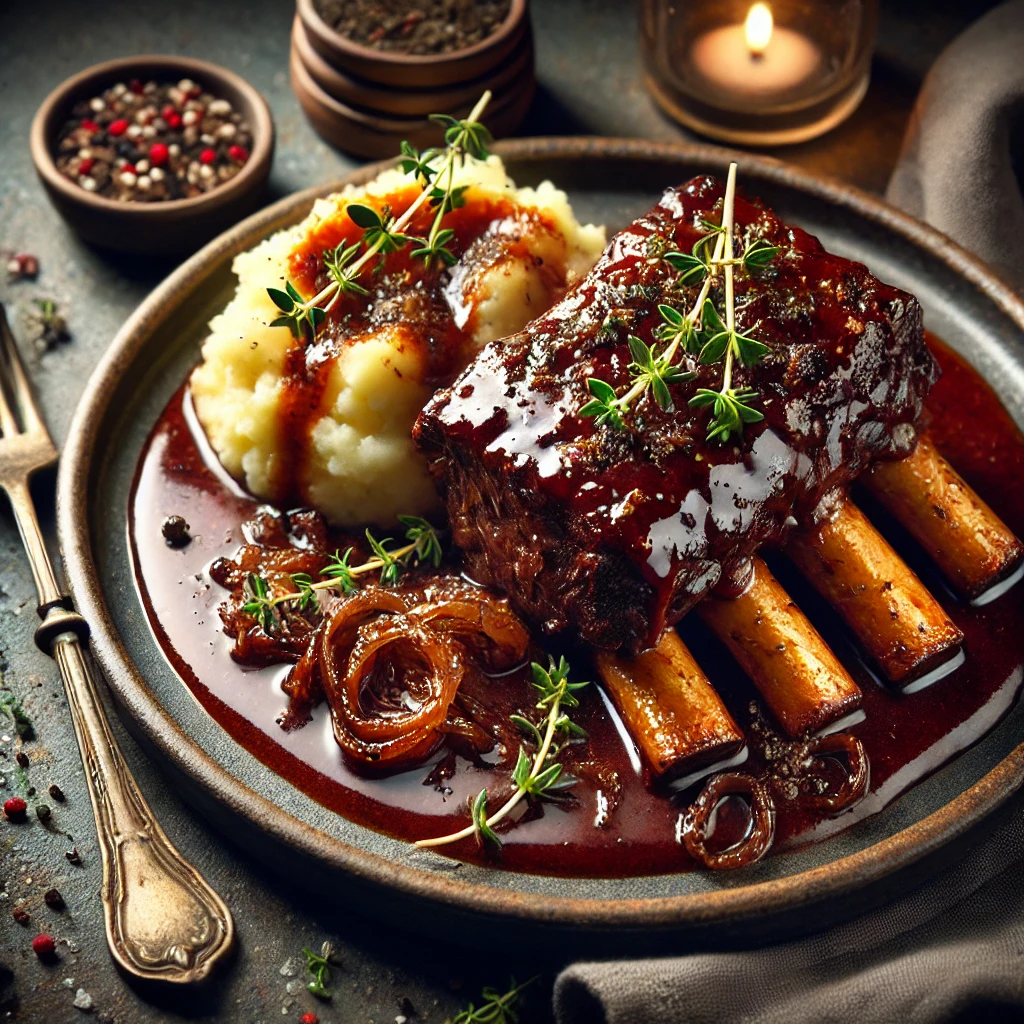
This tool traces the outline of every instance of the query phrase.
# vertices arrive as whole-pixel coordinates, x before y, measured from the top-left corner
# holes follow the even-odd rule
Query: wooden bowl
[[[507,18],[495,32],[475,45],[451,53],[435,55],[412,55],[378,50],[360,45],[341,35],[321,19],[314,6],[313,0],[296,0],[297,14],[306,31],[310,44],[328,64],[343,72],[392,88],[437,89],[481,78],[515,50],[529,26],[528,0],[513,0]]]
[[[313,78],[293,44],[290,56],[291,83],[301,106],[318,134],[333,146],[357,156],[378,159],[397,156],[401,141],[407,140],[419,149],[442,144],[442,132],[437,124],[425,118],[404,118],[364,112],[341,102],[325,92]],[[495,136],[508,135],[521,122],[533,98],[536,83],[531,75],[520,87],[507,94],[503,100],[488,107],[482,119]]]
[[[44,101],[35,115],[30,132],[31,155],[39,178],[57,210],[84,240],[105,249],[148,255],[188,254],[259,206],[271,168],[274,146],[274,127],[268,107],[259,92],[233,72],[205,61],[181,57],[145,55],[109,61],[93,66],[64,81]],[[217,96],[228,100],[245,117],[252,129],[253,146],[248,160],[233,178],[208,192],[192,198],[150,203],[115,201],[86,191],[59,173],[53,158],[58,132],[76,103],[128,78],[175,80],[189,77]]]
[[[329,63],[313,45],[301,18],[296,14],[292,31],[292,46],[311,77],[323,91],[343,104],[371,113],[401,117],[423,117],[435,113],[446,113],[456,116],[465,116],[484,92],[489,89],[493,94],[495,104],[502,102],[506,93],[516,88],[519,83],[533,77],[534,55],[532,35],[528,25],[513,50],[483,76],[444,87],[416,89],[396,89],[346,72]]]

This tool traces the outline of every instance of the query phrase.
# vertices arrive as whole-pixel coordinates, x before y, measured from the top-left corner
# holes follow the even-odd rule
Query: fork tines
[[[0,436],[0,484],[16,476],[24,477],[56,460],[56,451],[37,407],[4,310],[0,304]]]

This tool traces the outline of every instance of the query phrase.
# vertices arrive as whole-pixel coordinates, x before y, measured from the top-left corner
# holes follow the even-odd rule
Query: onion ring
[[[772,845],[775,828],[775,805],[768,788],[763,781],[745,773],[724,773],[711,777],[687,812],[681,836],[689,855],[704,867],[715,870],[740,868],[760,860]],[[711,815],[722,799],[730,795],[742,795],[748,798],[751,816],[751,831],[741,842],[718,853],[711,853],[707,848],[707,828]]]
[[[836,792],[817,795],[809,794],[801,796],[801,802],[809,807],[823,810],[834,816],[848,809],[861,799],[868,789],[870,778],[870,762],[862,742],[850,733],[839,732],[816,738],[808,743],[808,754],[817,757],[836,755],[845,756],[848,765],[846,777]]]

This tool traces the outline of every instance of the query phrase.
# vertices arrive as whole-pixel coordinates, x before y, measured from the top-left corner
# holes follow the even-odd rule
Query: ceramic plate
[[[611,946],[663,948],[670,934],[704,942],[813,927],[876,901],[957,853],[957,841],[1001,806],[1024,782],[1024,705],[1019,704],[986,738],[878,814],[829,839],[732,874],[693,872],[624,879],[566,879],[513,873],[457,863],[345,821],[272,773],[209,718],[174,672],[153,637],[133,581],[126,525],[128,495],[138,455],[157,417],[196,359],[208,319],[233,293],[232,258],[270,233],[301,220],[316,197],[374,176],[380,167],[367,167],[343,181],[292,196],[241,223],[195,255],[159,286],[126,323],[89,383],[73,424],[59,479],[59,535],[75,602],[93,627],[92,649],[102,664],[129,728],[157,754],[185,795],[244,847],[299,879],[351,902],[400,910],[402,922],[436,927],[442,918],[467,933],[501,918],[506,939],[531,929],[590,951]],[[831,250],[867,263],[876,275],[918,295],[926,312],[926,325],[964,355],[990,381],[1018,423],[1024,425],[1024,306],[977,262],[945,238],[863,193],[763,158],[741,154],[743,184],[790,221],[818,235]],[[597,139],[516,140],[500,147],[515,181],[530,185],[549,177],[568,192],[580,221],[604,222],[612,233],[649,208],[663,189],[705,170],[723,175],[731,154],[718,148]]]

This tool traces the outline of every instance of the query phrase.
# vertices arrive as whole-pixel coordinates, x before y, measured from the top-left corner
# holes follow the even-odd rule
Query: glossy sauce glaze
[[[167,657],[198,701],[235,739],[265,765],[328,808],[360,824],[408,840],[444,834],[468,823],[467,801],[486,785],[495,799],[509,791],[507,758],[489,769],[439,752],[428,764],[384,778],[367,778],[349,769],[333,739],[326,707],[321,704],[307,726],[285,733],[277,722],[287,703],[279,685],[289,665],[247,670],[231,660],[217,610],[227,593],[210,581],[206,570],[217,557],[231,557],[243,542],[239,527],[259,505],[227,482],[187,421],[187,393],[175,394],[155,427],[141,459],[131,497],[130,526],[136,578],[155,633]],[[780,799],[775,852],[828,836],[875,812],[989,731],[1014,704],[1024,670],[1024,585],[979,609],[959,605],[930,573],[917,552],[878,518],[966,635],[966,664],[918,694],[898,695],[877,682],[861,664],[833,618],[786,576],[795,598],[809,612],[864,691],[863,719],[847,728],[863,742],[871,761],[870,792],[851,810],[833,819]],[[542,813],[505,832],[501,855],[479,850],[471,838],[439,852],[516,871],[575,876],[625,876],[679,871],[693,866],[678,837],[682,812],[703,784],[698,781],[678,791],[649,791],[599,689],[587,688],[573,718],[591,734],[588,742],[571,749],[562,760],[579,779],[569,808],[545,806]],[[1024,532],[1024,508],[1006,481],[1024,478],[1024,440],[989,388],[959,358],[930,339],[944,374],[929,396],[930,434],[955,466],[1019,535]],[[740,770],[756,774],[777,768],[788,752],[756,707],[755,690],[691,616],[681,624],[681,633],[748,738],[749,756]],[[532,704],[523,673],[490,681],[498,713]],[[739,837],[747,824],[743,806],[734,800],[721,806],[716,825],[719,846]],[[171,549],[161,537],[160,522],[169,514],[180,514],[191,524],[193,541],[183,549]],[[576,678],[593,678],[584,651],[568,651]],[[780,574],[786,573],[784,560],[770,556]]]

